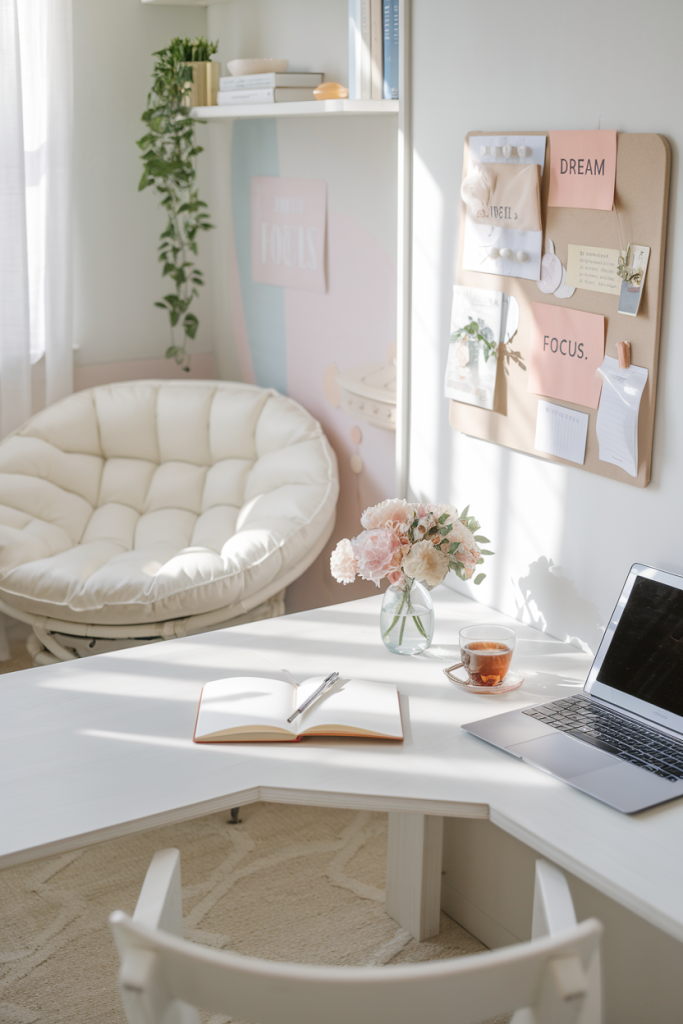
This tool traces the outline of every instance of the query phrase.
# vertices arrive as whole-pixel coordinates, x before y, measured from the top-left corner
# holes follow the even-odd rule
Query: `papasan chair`
[[[211,381],[136,381],[103,386],[76,393],[38,414],[0,444],[0,610],[34,627],[27,646],[39,665],[284,613],[284,589],[314,561],[333,532],[338,491],[337,460],[318,422],[296,402],[274,391],[240,383]]]

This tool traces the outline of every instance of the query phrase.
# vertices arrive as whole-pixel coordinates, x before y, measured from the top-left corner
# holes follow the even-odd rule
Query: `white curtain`
[[[71,181],[73,126],[71,0],[0,0],[0,437],[19,426],[31,413],[31,365],[44,355],[47,405],[72,392]]]
[[[73,390],[71,263],[71,183],[73,119],[71,0],[0,0],[0,439],[21,425],[32,413],[31,364],[45,357],[45,401],[50,404]],[[0,614],[0,661],[10,656],[4,622]]]

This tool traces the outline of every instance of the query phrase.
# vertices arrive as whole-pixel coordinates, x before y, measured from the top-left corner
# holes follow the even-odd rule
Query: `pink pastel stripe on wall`
[[[191,355],[191,369],[189,373],[184,372],[173,360],[162,358],[158,359],[83,366],[75,366],[74,371],[74,390],[78,391],[102,385],[123,381],[150,379],[174,379],[203,380],[215,378],[214,359],[213,352],[195,354]]]

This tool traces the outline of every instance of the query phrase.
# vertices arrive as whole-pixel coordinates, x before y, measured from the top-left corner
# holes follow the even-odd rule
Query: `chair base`
[[[120,637],[79,636],[45,628],[42,623],[32,622],[33,631],[27,639],[26,646],[35,666],[58,663],[161,641],[169,638],[169,634],[159,635],[151,625],[149,637],[127,636],[125,626],[115,627],[121,633]],[[211,625],[192,630],[191,620],[183,620],[187,624],[182,635],[195,635],[200,633],[285,615],[285,588],[244,614]]]

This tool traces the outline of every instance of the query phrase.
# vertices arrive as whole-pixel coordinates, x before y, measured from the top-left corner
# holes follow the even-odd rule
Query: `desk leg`
[[[414,813],[388,812],[388,845],[385,911],[400,925],[420,941],[438,935],[440,924],[441,879],[443,840],[443,817]]]

